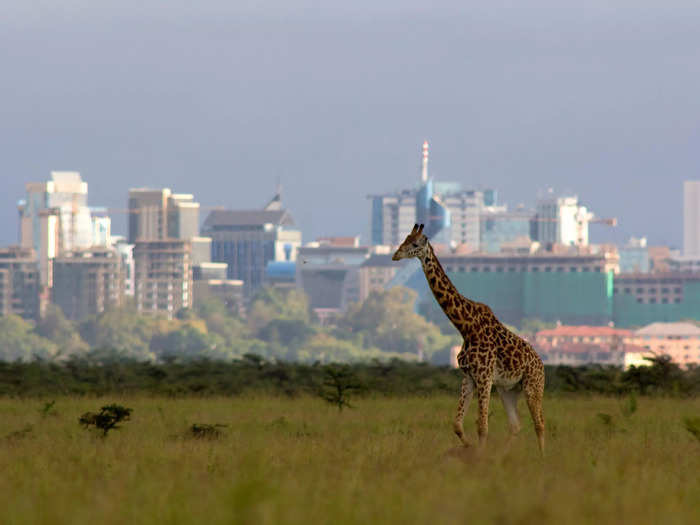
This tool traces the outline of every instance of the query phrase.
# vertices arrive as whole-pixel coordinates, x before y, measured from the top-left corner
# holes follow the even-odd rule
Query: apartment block
[[[198,235],[199,227],[199,203],[194,202],[194,196],[190,194],[173,194],[169,188],[156,189],[142,188],[130,189],[128,205],[129,209],[128,241],[131,245],[140,240],[162,240],[171,238],[182,239],[189,239]]]
[[[66,317],[71,320],[79,321],[91,315],[99,314],[109,307],[118,307],[123,304],[125,292],[124,285],[125,281],[121,255],[113,248],[94,248],[86,250],[77,250],[64,253],[53,260],[53,277],[52,302],[60,307]]]
[[[163,240],[135,241],[133,250],[135,281],[135,298],[137,309],[141,312],[151,314],[163,314],[170,320],[179,309],[192,307],[193,301],[192,293],[193,285],[191,242],[185,239],[167,239]]]
[[[38,319],[40,308],[40,284],[38,262],[35,250],[30,247],[13,246],[5,248],[0,248],[0,315],[17,315],[27,319]]]

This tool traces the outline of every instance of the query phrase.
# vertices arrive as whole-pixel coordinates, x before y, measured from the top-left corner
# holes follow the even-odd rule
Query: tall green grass
[[[482,456],[459,448],[450,428],[457,397],[438,396],[355,400],[356,409],[341,411],[317,398],[193,398],[173,399],[145,397],[58,398],[48,414],[41,412],[46,401],[0,399],[0,524],[74,524],[387,523],[700,523],[700,444],[684,426],[684,419],[700,416],[700,400],[638,398],[634,412],[629,410],[629,400],[587,397],[546,399],[547,457],[541,461],[525,405],[519,405],[524,430],[507,451],[506,417],[498,401],[492,401],[489,444]],[[133,408],[132,419],[104,438],[79,426],[79,415],[113,402]],[[195,424],[226,424],[219,439],[195,439],[190,428]],[[475,438],[473,405],[464,424]]]

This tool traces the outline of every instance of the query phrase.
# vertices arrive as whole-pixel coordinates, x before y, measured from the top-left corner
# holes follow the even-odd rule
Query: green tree
[[[384,351],[417,354],[422,351],[426,356],[456,343],[457,337],[443,335],[437,326],[427,321],[413,310],[417,295],[415,291],[402,287],[395,287],[389,290],[372,292],[363,303],[354,305],[338,321],[338,335],[345,338],[355,338],[359,336],[365,347],[376,347]]]
[[[79,354],[83,354],[88,351],[88,345],[80,336],[75,324],[67,319],[58,305],[49,304],[44,315],[37,323],[36,328],[36,333],[56,344],[58,348],[58,355],[67,356]]]
[[[34,333],[34,326],[31,322],[27,321],[16,315],[11,315],[0,317],[0,361],[22,361],[26,362],[35,359],[51,359],[56,355],[57,351],[56,345],[50,341]]]
[[[296,320],[310,323],[309,303],[308,298],[304,292],[296,289],[286,290],[281,290],[269,287],[262,287],[251,302],[248,312],[248,323],[255,334],[274,319]]]
[[[203,332],[191,326],[185,326],[167,333],[155,335],[151,342],[151,348],[159,358],[167,360],[188,360],[200,358],[226,358],[228,353],[223,338],[216,334]]]
[[[150,349],[150,342],[156,330],[156,319],[139,314],[135,309],[128,307],[121,308],[112,309],[90,318],[81,324],[80,331],[85,341],[93,348],[111,348],[119,350],[120,355],[126,358],[131,358],[139,360],[155,360],[155,355]]]
[[[274,319],[259,330],[259,338],[264,341],[269,342],[276,342],[293,348],[297,348],[305,343],[316,331],[316,330],[305,321],[297,319]]]

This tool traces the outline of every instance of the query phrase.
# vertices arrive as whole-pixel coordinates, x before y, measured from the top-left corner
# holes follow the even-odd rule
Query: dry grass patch
[[[458,447],[450,428],[457,397],[356,399],[356,410],[341,411],[319,399],[245,398],[171,399],[136,397],[121,399],[56,398],[54,417],[43,417],[39,401],[0,399],[0,458],[0,503],[3,524],[102,524],[359,523],[690,523],[700,521],[700,444],[686,428],[683,420],[700,415],[699,400],[637,399],[633,413],[623,401],[609,398],[546,399],[545,406],[548,428],[547,456],[543,462],[538,456],[535,435],[523,404],[520,409],[524,430],[506,452],[507,422],[500,404],[493,402],[489,445],[483,456]],[[90,409],[115,402],[133,408],[130,422],[104,439],[80,429],[76,418]],[[173,434],[206,420],[227,426],[217,439],[172,439]],[[465,428],[475,438],[473,405],[466,419]]]

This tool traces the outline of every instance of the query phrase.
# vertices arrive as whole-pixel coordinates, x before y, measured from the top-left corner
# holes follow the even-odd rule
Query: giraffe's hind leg
[[[534,377],[529,377],[523,380],[523,389],[528,406],[533,422],[537,436],[540,453],[544,456],[545,436],[544,438],[545,426],[542,405],[544,386],[544,372],[542,366],[542,372]]]
[[[503,387],[499,387],[498,390],[503,405],[508,418],[511,437],[519,433],[521,427],[517,410],[517,404],[520,391],[515,389],[507,390]]]
[[[461,390],[457,413],[453,424],[454,432],[465,446],[470,446],[469,441],[464,437],[463,421],[465,412],[472,398],[475,386],[472,378],[466,370],[462,383]]]

